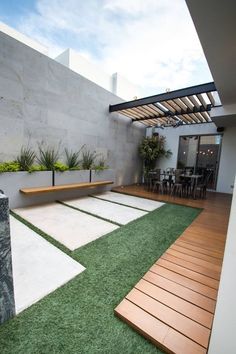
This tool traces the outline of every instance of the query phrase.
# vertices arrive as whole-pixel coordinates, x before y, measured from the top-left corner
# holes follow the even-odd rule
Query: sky
[[[72,48],[91,61],[98,65],[104,71],[111,74],[117,72],[140,87],[143,96],[154,95],[167,90],[172,90],[212,81],[211,75],[194,26],[186,5],[185,0],[0,0],[0,20],[49,48],[49,55],[53,58],[68,48]]]

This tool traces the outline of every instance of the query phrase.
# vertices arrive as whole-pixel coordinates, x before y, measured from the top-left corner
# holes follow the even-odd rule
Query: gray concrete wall
[[[236,171],[236,138],[236,126],[232,127],[226,127],[223,133],[222,146],[220,161],[217,184],[216,192],[229,193],[233,192],[233,187]],[[178,149],[179,143],[179,137],[183,135],[195,135],[218,134],[217,129],[214,123],[209,124],[201,124],[195,125],[183,126],[176,128],[166,128],[163,130],[159,129],[160,135],[164,135],[166,138],[166,148],[171,150],[173,154],[170,158],[162,158],[158,161],[157,166],[163,169],[170,167],[176,168],[177,166]],[[149,128],[147,133],[150,133]]]
[[[48,144],[56,145],[61,141],[61,151],[66,147],[77,150],[85,143],[89,148],[102,153],[107,156],[109,167],[115,170],[116,177],[115,184],[131,184],[140,177],[141,162],[138,156],[137,149],[139,143],[145,133],[143,126],[139,124],[131,124],[129,119],[114,113],[112,115],[108,113],[109,104],[121,103],[121,99],[53,60],[0,32],[0,162],[15,158],[22,146],[29,143],[34,147],[43,140]]]

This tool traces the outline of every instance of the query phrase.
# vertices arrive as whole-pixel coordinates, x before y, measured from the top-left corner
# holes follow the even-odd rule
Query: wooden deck
[[[168,353],[188,354],[207,353],[214,315],[224,250],[231,200],[230,195],[215,193],[208,193],[206,200],[195,200],[172,197],[146,191],[143,186],[129,186],[121,188],[114,188],[115,191],[152,199],[170,202],[196,207],[204,208],[202,212],[184,232],[156,262],[115,309],[115,314],[126,322],[146,338]]]

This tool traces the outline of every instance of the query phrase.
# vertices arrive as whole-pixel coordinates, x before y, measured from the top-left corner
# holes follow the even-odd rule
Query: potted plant
[[[165,147],[166,138],[163,136],[158,135],[158,136],[149,137],[145,137],[142,141],[139,146],[139,153],[142,159],[143,159],[144,173],[144,177],[148,176],[149,171],[153,170],[155,168],[157,159],[161,157],[168,157],[172,155],[172,153],[170,150],[166,150]]]

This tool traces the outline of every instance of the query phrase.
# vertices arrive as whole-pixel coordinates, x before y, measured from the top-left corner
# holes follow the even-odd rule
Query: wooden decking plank
[[[221,247],[224,245],[225,241],[224,237],[223,239],[220,239],[214,238],[214,236],[210,236],[209,232],[208,235],[206,230],[204,234],[201,234],[193,231],[191,227],[190,229],[185,231],[182,235],[181,238],[186,238],[194,240],[201,241],[207,244],[208,242],[208,246],[215,248],[216,247]],[[214,235],[214,233],[212,234]]]
[[[131,302],[125,299],[115,308],[115,313],[118,317],[122,319],[157,346],[164,350],[168,353],[173,354],[206,354],[206,349],[201,346],[165,324],[137,306]]]
[[[213,315],[207,311],[201,309],[197,306],[165,290],[143,279],[142,279],[136,284],[135,288],[141,291],[147,295],[178,312],[185,316],[190,318],[202,325],[210,329],[212,325]]]
[[[200,244],[202,244],[202,246],[206,246],[207,248],[220,251],[224,249],[225,240],[224,242],[215,240],[200,236],[197,237],[191,233],[189,233],[181,236],[181,240],[187,240],[190,242],[196,242]]]
[[[170,247],[166,252],[176,257],[190,262],[204,267],[209,269],[213,270],[219,274],[220,274],[221,268],[221,266],[217,265],[201,259],[181,253],[181,252],[173,250]]]
[[[222,259],[217,258],[207,255],[200,253],[196,251],[190,250],[182,247],[176,244],[174,244],[169,248],[171,249],[188,255],[191,256],[202,259],[203,260],[208,261],[208,262],[216,264],[221,266],[222,264]]]
[[[162,257],[156,263],[156,264],[181,275],[200,283],[203,284],[208,287],[217,290],[218,288],[219,283],[216,279],[210,278],[206,276],[196,272],[188,269],[184,267],[166,260]]]
[[[131,292],[127,295],[136,305],[127,299],[122,301],[119,316],[158,346],[169,353],[190,354],[207,350],[209,336],[203,337],[197,332],[187,326],[189,320],[210,332],[210,322],[214,313],[224,251],[228,220],[231,200],[230,196],[214,193],[208,193],[206,200],[194,200],[175,197],[146,191],[142,186],[128,186],[121,189],[117,187],[116,191],[160,201],[172,202],[189,206],[203,208],[201,213],[173,244],[149,270]],[[157,338],[154,328],[157,324],[164,338]],[[193,348],[189,345],[199,345]],[[165,327],[165,335],[162,331]],[[205,349],[201,346],[205,344]]]
[[[175,282],[192,290],[214,300],[216,300],[217,296],[217,292],[215,289],[207,287],[206,285],[200,283],[181,275],[162,267],[155,264],[150,268],[150,272],[151,271],[162,276]]]
[[[219,252],[208,250],[205,249],[200,247],[194,246],[192,245],[179,240],[178,238],[174,244],[186,249],[192,250],[201,254],[210,255],[208,256],[214,257],[220,260],[223,260],[223,252]]]
[[[220,277],[219,273],[214,271],[190,262],[186,261],[182,259],[171,255],[166,252],[166,253],[162,255],[162,259],[164,259],[171,262],[179,265],[186,268],[196,272],[207,276],[216,280],[219,280],[220,278]],[[217,287],[219,284],[219,282],[217,282]]]
[[[125,298],[130,301],[161,321],[189,338],[205,348],[207,348],[210,334],[210,330],[194,321],[186,317],[157,301],[140,291],[134,288]]]
[[[143,279],[161,288],[170,292],[187,301],[192,303],[201,308],[204,309],[209,312],[214,313],[215,309],[215,304],[216,304],[215,300],[213,300],[190,289],[175,282],[150,271],[149,271],[144,275]]]
[[[179,240],[182,242],[188,243],[188,244],[199,247],[203,248],[207,250],[212,250],[216,252],[220,252],[222,249],[222,247],[210,246],[208,242],[207,244],[206,241],[201,241],[193,238],[193,239],[188,238],[181,236],[180,236]]]

